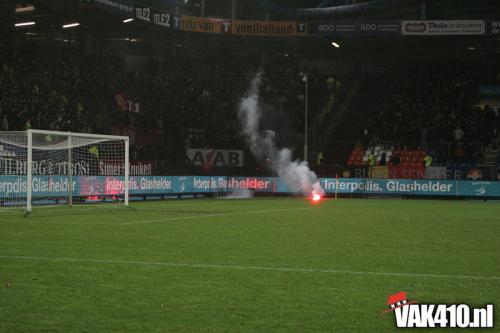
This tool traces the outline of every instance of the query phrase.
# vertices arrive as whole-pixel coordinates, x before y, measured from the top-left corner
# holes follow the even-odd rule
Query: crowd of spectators
[[[261,95],[266,104],[272,107],[274,116],[284,111],[289,122],[288,126],[291,131],[302,126],[304,109],[304,83],[299,75],[302,70],[294,59],[285,55],[257,61],[246,56],[225,55],[216,59],[206,60],[189,57],[178,59],[166,58],[160,61],[152,61],[144,72],[136,72],[129,88],[135,92],[133,98],[141,101],[147,111],[141,114],[141,119],[149,126],[155,126],[159,124],[171,133],[182,130],[176,137],[184,138],[186,145],[195,147],[212,146],[230,148],[240,137],[240,126],[236,116],[239,103],[254,75],[260,70],[264,73],[261,88]],[[312,92],[318,94],[321,90],[317,74],[310,83]],[[269,119],[266,125],[275,128],[282,125],[283,117],[279,119]],[[317,102],[321,99],[313,99]]]
[[[131,69],[124,56],[111,53],[86,52],[76,47],[48,46],[44,44],[8,50],[0,56],[0,130],[23,130],[30,127],[53,130],[131,135],[131,155],[133,159],[172,160],[183,165],[186,148],[220,148],[245,149],[237,114],[238,104],[253,76],[258,71],[265,72],[261,89],[264,108],[272,107],[273,112],[267,112],[263,120],[263,129],[276,129],[280,146],[301,147],[304,116],[305,91],[304,76],[308,77],[310,119],[323,119],[325,110],[332,109],[330,98],[341,82],[301,68],[295,57],[285,54],[256,57],[230,54],[214,57],[177,52],[159,57],[143,57],[141,66]],[[500,111],[490,106],[476,106],[481,73],[462,64],[434,66],[427,64],[422,68],[396,68],[377,77],[377,84],[370,83],[359,90],[358,112],[349,116],[347,120],[353,123],[342,128],[358,128],[358,137],[366,145],[372,143],[413,144],[412,148],[426,149],[430,143],[448,143],[448,152],[461,154],[471,151],[470,147],[495,146],[500,130]],[[120,105],[120,99],[124,100],[125,106]]]
[[[402,71],[382,76],[378,85],[383,90],[377,92],[378,100],[373,100],[373,105],[369,106],[366,127],[372,138],[395,140],[403,137],[408,141],[432,142],[439,141],[451,141],[456,139],[455,129],[459,128],[464,133],[458,136],[464,141],[479,140],[484,144],[489,144],[498,125],[498,121],[486,121],[489,117],[494,116],[490,107],[487,111],[477,108],[473,108],[473,104],[478,101],[477,89],[478,85],[473,76],[462,69],[458,70],[451,66],[429,67],[412,71]]]
[[[144,57],[140,69],[131,70],[127,65],[125,57],[111,53],[90,53],[71,46],[30,45],[22,48],[12,49],[0,56],[0,125],[2,130],[23,130],[29,127],[63,131],[126,134],[133,136],[132,157],[144,159],[174,159],[182,161],[186,148],[244,148],[237,116],[238,104],[254,74],[261,69],[264,73],[261,91],[266,107],[272,107],[280,117],[265,119],[264,127],[283,129],[277,134],[280,139],[296,139],[293,133],[302,131],[304,118],[304,83],[299,74],[304,71],[292,56],[282,55],[267,56],[257,59],[242,55],[230,55],[208,59],[190,54],[172,54],[154,58]],[[309,89],[311,94],[322,94],[326,85],[316,74],[310,73]],[[311,99],[310,109],[313,117],[321,101],[320,97]],[[138,106],[131,111],[126,105],[129,101]],[[124,100],[125,107],[120,106],[120,100]]]
[[[2,116],[2,130],[23,130],[30,127],[54,130],[69,131],[92,131],[92,127],[96,125],[97,114],[106,108],[102,103],[107,93],[116,84],[118,71],[114,70],[119,64],[116,58],[106,55],[99,55],[93,54],[82,56],[78,50],[67,48],[40,47],[36,48],[29,47],[20,49],[11,49],[2,56],[0,72],[0,112]]]
[[[421,68],[400,68],[380,76],[376,85],[371,84],[361,91],[366,101],[362,106],[363,115],[357,118],[359,136],[364,144],[387,143],[406,145],[410,148],[447,147],[439,153],[447,155],[462,154],[465,149],[471,157],[478,157],[481,147],[495,147],[500,128],[500,110],[486,105],[478,105],[480,101],[478,87],[481,82],[481,73],[475,68],[462,64],[441,65],[437,66],[427,64]]]

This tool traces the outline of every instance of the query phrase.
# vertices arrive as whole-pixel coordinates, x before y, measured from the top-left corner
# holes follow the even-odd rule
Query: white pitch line
[[[134,221],[132,222],[116,223],[113,225],[129,225],[151,223],[164,222],[168,221],[185,220],[212,217],[219,216],[238,215],[255,214],[272,212],[287,211],[304,210],[311,209],[308,207],[304,207],[302,208],[292,208],[270,209],[265,210],[243,211],[238,211],[222,213],[213,213],[198,215],[189,216],[181,217],[162,218],[147,220]]]
[[[15,256],[0,255],[0,259],[17,260],[47,261],[60,262],[96,263],[101,264],[133,265],[152,266],[163,266],[172,267],[195,268],[218,269],[246,270],[284,272],[311,273],[340,274],[351,275],[374,276],[408,277],[413,278],[432,278],[455,279],[487,280],[496,281],[500,281],[500,276],[484,276],[462,275],[442,274],[420,273],[377,272],[369,271],[355,271],[330,269],[296,268],[276,267],[254,266],[225,265],[211,264],[196,264],[184,263],[158,262],[127,260],[116,260],[98,259],[78,258],[56,257]]]
[[[14,221],[6,221],[4,222],[21,223],[50,223],[61,224],[84,225],[102,225],[111,226],[130,225],[139,224],[154,223],[172,221],[182,220],[186,220],[219,216],[238,215],[255,214],[273,212],[285,211],[306,210],[311,208],[309,207],[304,207],[300,208],[281,208],[264,210],[242,211],[237,211],[222,213],[214,213],[194,215],[179,217],[167,217],[149,220],[143,220],[128,222],[119,223],[109,222],[83,222],[53,221],[47,221],[41,222],[28,219],[24,222]]]

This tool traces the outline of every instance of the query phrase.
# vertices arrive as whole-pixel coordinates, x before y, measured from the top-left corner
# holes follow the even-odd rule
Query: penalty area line
[[[216,264],[184,263],[162,262],[127,260],[94,259],[84,258],[54,257],[20,256],[14,256],[0,255],[0,259],[13,260],[41,261],[64,262],[89,263],[105,264],[124,265],[158,266],[171,267],[191,268],[212,269],[247,270],[258,271],[284,272],[301,273],[318,273],[344,275],[379,276],[418,278],[431,278],[454,279],[483,280],[500,281],[500,276],[485,276],[463,275],[443,274],[421,273],[380,272],[366,271],[358,271],[327,269],[301,268],[273,267],[259,266],[224,265]]]

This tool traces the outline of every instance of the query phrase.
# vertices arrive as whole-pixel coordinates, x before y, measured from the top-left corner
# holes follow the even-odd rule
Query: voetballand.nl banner
[[[277,37],[290,36],[306,36],[306,22],[294,21],[258,21],[238,20],[224,19],[206,18],[184,15],[180,16],[180,30],[195,32],[212,33],[220,33],[236,35],[257,36],[273,36]]]
[[[179,29],[185,31],[197,32],[212,33],[223,33],[222,24],[225,20],[219,19],[205,18],[185,15],[181,15]]]
[[[223,32],[235,35],[269,36],[273,36],[277,37],[284,36],[305,36],[306,30],[306,25],[304,22],[290,21],[258,21],[236,20],[230,20],[223,23]]]

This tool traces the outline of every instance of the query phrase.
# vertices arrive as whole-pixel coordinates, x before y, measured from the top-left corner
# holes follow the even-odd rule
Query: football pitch
[[[326,199],[318,204],[295,198],[257,198],[253,199],[191,199],[132,203],[131,208],[111,207],[35,208],[33,214],[26,218],[18,211],[0,212],[0,332],[396,332],[394,313],[380,314],[387,309],[386,297],[402,290],[419,303],[466,303],[476,306],[495,303],[495,331],[499,331],[500,281],[500,203],[476,201]],[[435,332],[443,329],[428,329]]]

